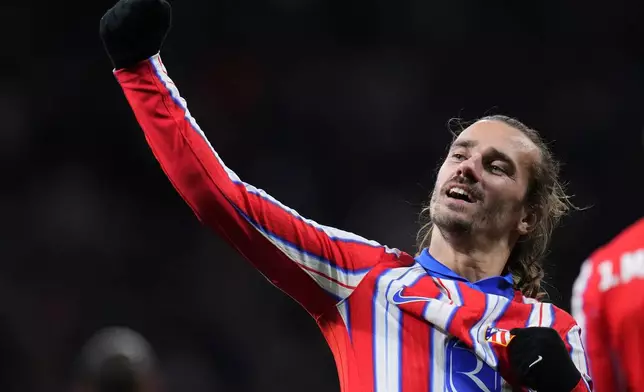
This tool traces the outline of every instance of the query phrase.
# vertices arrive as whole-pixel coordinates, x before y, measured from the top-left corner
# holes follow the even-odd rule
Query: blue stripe
[[[341,304],[345,307],[346,320],[345,321],[348,334],[349,338],[349,341],[352,342],[352,333],[351,322],[350,311],[350,307],[348,299]]]
[[[399,281],[403,279],[408,273],[412,271],[411,269],[407,269],[401,276],[396,279],[392,279],[389,284],[388,284],[384,294],[385,294],[386,303],[385,308],[385,363],[388,364],[389,354],[388,346],[389,344],[388,334],[389,324],[388,322],[390,313],[389,312],[390,302],[386,299],[388,298],[388,294],[394,281]],[[399,345],[398,359],[399,363],[398,382],[401,387],[402,381],[402,367],[400,366],[402,354],[401,339],[401,333],[402,329],[401,320],[400,318],[396,321],[398,324],[399,330],[397,338]],[[402,310],[399,311],[402,313]]]
[[[470,331],[469,335],[472,339],[472,349],[476,352],[475,347],[480,344],[477,338],[473,327]],[[477,331],[481,329],[483,326],[483,318],[484,318],[489,306],[489,302],[487,296],[485,296],[485,303],[483,315],[479,321],[480,325],[477,329]],[[483,360],[487,359],[487,350],[482,350],[484,354],[484,356]]]
[[[336,301],[336,303],[337,303],[341,302],[344,298],[339,297],[336,293],[326,290],[326,291],[332,298],[332,299]]]
[[[403,356],[402,351],[402,343],[403,321],[403,316],[398,319],[399,329],[397,338],[398,342],[398,391],[402,391],[403,377],[403,373],[402,360]],[[402,309],[401,312],[401,317],[402,315]]]
[[[430,369],[429,373],[428,392],[431,392],[432,390],[436,364],[434,360],[433,349],[433,344],[434,334],[438,333],[434,326],[430,323],[430,328],[429,351],[429,365]],[[429,305],[429,301],[425,306],[423,310],[423,315],[427,313],[427,308]],[[441,293],[436,297],[440,301],[442,300],[443,294]]]
[[[446,331],[448,331],[455,316],[457,309],[453,309],[446,323],[446,328],[445,326]]]
[[[384,270],[378,277],[375,281],[374,293],[372,297],[372,356],[373,370],[374,392],[378,392],[377,371],[377,361],[376,357],[377,337],[376,329],[377,327],[376,319],[378,300],[377,302],[379,291],[378,289],[380,280],[383,276],[388,270]]]
[[[580,335],[579,339],[580,339],[582,353],[584,357],[585,362],[584,365],[584,369],[578,369],[582,374],[582,379],[589,390],[591,390],[590,386],[586,380],[585,375],[589,373],[588,360],[586,353],[583,346],[583,342]],[[569,336],[569,335],[570,330],[566,335],[565,339],[566,343],[570,346],[569,355],[572,359],[574,347],[571,343]],[[576,368],[576,363],[575,366]]]
[[[461,306],[465,305],[464,297],[463,296],[458,284],[455,284],[456,291],[459,297],[459,302],[461,302]]]
[[[448,321],[446,324],[446,330],[448,330],[449,326],[453,320],[454,317],[459,308],[465,305],[464,300],[464,298],[458,284],[453,285],[455,286],[456,292],[459,298],[459,302],[461,302],[461,305],[457,306],[453,309],[452,314],[449,316]]]
[[[259,192],[251,191],[246,188],[249,184],[231,179],[232,183],[243,185],[248,193],[255,194],[264,200],[278,207],[290,215],[298,220],[322,233],[334,242],[355,243],[376,248],[383,247],[380,244],[376,245],[371,243],[352,239],[346,239],[328,235],[319,225],[312,224],[299,215],[295,214],[288,210],[285,210],[282,206],[275,202],[272,197],[265,196]],[[184,105],[179,98],[174,96],[171,89],[167,85],[162,76],[160,75],[159,70],[151,58],[149,61],[153,68],[158,79],[165,87],[174,103],[179,107],[184,110],[185,118],[191,126],[207,143],[210,146],[203,132],[194,119],[189,113],[189,110]],[[284,244],[288,244],[286,241],[274,235],[264,228],[261,228],[261,231],[277,239]],[[344,270],[348,274],[359,274],[367,272],[370,268],[359,269],[351,272]],[[341,268],[336,266],[328,260],[317,257],[319,260],[342,270]],[[246,215],[242,213],[253,226],[260,229],[260,225],[250,220]],[[230,199],[229,201],[236,209],[240,210]],[[298,249],[294,246],[290,245],[293,249]]]
[[[524,327],[526,327],[526,328],[530,326],[530,319],[532,314],[535,310],[535,304],[531,304],[531,310],[525,323]]]
[[[311,223],[309,219],[307,219],[300,215],[286,209],[270,195],[262,190],[263,194],[261,192],[248,189],[249,184],[242,182],[234,182],[243,185],[248,193],[253,194],[274,205],[290,215],[297,220],[301,221],[308,226],[322,233],[333,241],[345,243],[354,243],[368,246],[374,248],[384,248],[384,246],[380,244],[377,245],[369,242],[366,239],[362,241],[355,239],[340,238],[340,237],[330,235],[324,231],[323,225],[315,224]]]
[[[499,319],[503,318],[503,317],[512,301],[508,301],[504,306],[499,315],[493,322],[490,327],[496,327],[496,323],[497,324]],[[495,364],[496,362],[498,366],[498,358],[495,353],[494,349],[491,350],[493,358],[495,359]]]
[[[264,234],[268,237],[298,252],[314,259],[319,262],[335,269],[347,275],[357,276],[358,275],[365,274],[372,268],[368,268],[357,270],[350,270],[340,267],[328,259],[319,256],[303,249],[297,245],[271,233],[258,224],[238,207],[238,206],[231,202],[230,203],[240,215],[256,229]]]
[[[434,375],[435,373],[435,366],[436,364],[434,360],[433,349],[434,342],[433,341],[434,337],[434,333],[437,333],[434,327],[430,326],[429,341],[429,367],[430,367],[429,371],[428,392],[432,391]]]
[[[402,378],[403,370],[403,365],[402,363],[403,355],[402,351],[403,347],[402,343],[403,325],[403,319],[401,316],[398,322],[399,322],[398,341],[398,364],[399,368],[398,377],[399,391],[402,391],[403,377]],[[424,274],[420,274],[406,287],[410,287],[414,285],[421,279],[427,275]],[[408,269],[401,277],[396,280],[402,279],[405,275],[414,269]],[[387,301],[387,306],[389,306],[389,301]],[[427,302],[424,307],[428,306]],[[403,312],[401,309],[401,315]],[[389,291],[389,287],[387,291]]]

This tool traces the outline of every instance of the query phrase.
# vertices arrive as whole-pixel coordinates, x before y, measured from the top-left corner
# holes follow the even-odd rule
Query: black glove
[[[99,33],[105,48],[113,64],[116,69],[125,68],[133,65],[150,57],[159,52],[171,25],[171,6],[166,0],[120,0],[105,13],[100,21]]]
[[[520,383],[524,386],[540,392],[571,392],[581,379],[581,375],[574,364],[562,340],[555,329],[543,327],[530,327],[528,328],[516,328],[509,332],[515,336],[511,341],[508,347],[509,362]]]

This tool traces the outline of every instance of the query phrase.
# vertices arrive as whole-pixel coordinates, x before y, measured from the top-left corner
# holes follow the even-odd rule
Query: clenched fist
[[[116,69],[126,68],[146,59],[159,52],[171,25],[172,10],[170,4],[164,0],[120,0],[105,13],[100,21],[99,33],[105,48],[113,64]]]

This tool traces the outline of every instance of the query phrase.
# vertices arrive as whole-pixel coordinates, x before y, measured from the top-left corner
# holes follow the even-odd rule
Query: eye
[[[462,161],[468,159],[465,156],[465,155],[458,153],[453,153],[451,157],[458,161]]]
[[[498,165],[492,164],[489,166],[490,171],[494,173],[495,174],[507,174],[507,171],[502,167]]]

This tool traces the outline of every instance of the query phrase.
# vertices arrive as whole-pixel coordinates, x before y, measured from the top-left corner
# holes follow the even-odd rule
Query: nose
[[[482,170],[482,158],[478,155],[472,155],[468,158],[460,162],[457,168],[457,175],[465,178],[475,183],[480,182],[481,178]]]

